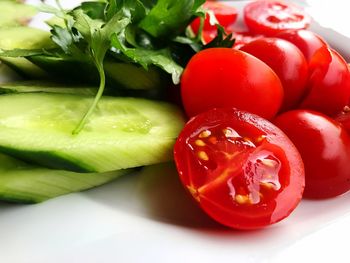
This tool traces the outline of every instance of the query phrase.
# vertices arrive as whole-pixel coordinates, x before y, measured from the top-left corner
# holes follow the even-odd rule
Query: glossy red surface
[[[184,71],[181,81],[181,94],[185,110],[188,116],[192,117],[200,113],[215,107],[235,107],[239,109],[248,111],[269,119],[273,118],[280,108],[283,98],[283,89],[279,79],[272,69],[260,60],[244,52],[228,48],[212,48],[200,52],[193,56]]]
[[[284,98],[282,107],[282,111],[295,107],[300,101],[304,93],[308,77],[308,67],[306,59],[299,49],[288,41],[276,38],[261,38],[244,45],[240,50],[244,51],[256,57],[264,62],[273,69],[280,79],[284,90]]]
[[[289,2],[282,1],[276,0],[261,0],[259,1],[255,1],[246,5],[244,9],[244,19],[250,31],[256,34],[263,34],[267,36],[273,36],[278,33],[285,30],[292,29],[303,29],[308,27],[311,21],[310,17],[306,14],[304,10],[297,6]]]
[[[313,111],[301,110],[293,110],[285,113],[277,117],[274,123],[288,135],[299,151],[304,162],[305,168],[305,177],[306,183],[304,196],[311,198],[324,198],[333,197],[347,192],[350,188],[350,139],[344,128],[338,123],[325,115]]]
[[[255,115],[230,108],[224,109],[213,109],[197,116],[190,120],[181,133],[176,143],[174,150],[175,159],[180,178],[184,186],[192,195],[206,213],[220,223],[233,228],[242,229],[251,229],[260,228],[278,222],[290,214],[300,201],[304,187],[304,169],[300,155],[292,143],[279,129],[269,122]]]

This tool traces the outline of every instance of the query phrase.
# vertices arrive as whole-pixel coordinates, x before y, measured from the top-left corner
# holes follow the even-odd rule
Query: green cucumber
[[[47,167],[82,172],[104,172],[164,162],[172,159],[172,148],[177,136],[184,124],[182,113],[176,106],[163,102],[150,101],[145,99],[108,97],[103,97],[99,103],[97,108],[82,131],[77,135],[72,135],[73,130],[92,103],[94,97],[88,96],[65,94],[33,93],[13,94],[0,96],[0,151],[18,158],[39,164]]]
[[[34,79],[45,79],[49,78],[49,75],[43,70],[25,58],[21,57],[0,57],[0,60],[19,75],[22,77]]]
[[[107,59],[104,63],[104,68],[106,76],[107,86],[113,87],[119,90],[120,93],[124,95],[127,90],[135,90],[134,94],[141,93],[143,94],[148,93],[153,93],[162,91],[165,84],[171,82],[166,78],[166,74],[160,70],[154,67],[149,67],[148,71],[142,67],[135,64],[117,61],[116,59]],[[36,55],[34,56],[28,56],[27,59],[34,64],[55,77],[65,76],[65,79],[83,81],[86,83],[92,83],[97,85],[99,82],[99,75],[94,65],[87,63],[55,57],[43,55]]]
[[[50,38],[50,33],[36,28],[26,27],[14,27],[10,28],[0,28],[0,49],[6,50],[21,49],[35,50],[40,49],[50,49],[55,47],[55,45]]]
[[[0,27],[7,27],[23,25],[27,24],[32,17],[37,13],[36,9],[34,7],[27,5],[18,3],[13,1],[5,0],[1,0],[0,3],[0,13],[1,11],[0,20]]]
[[[12,28],[0,28],[0,49],[7,50],[22,49],[31,50],[50,49],[55,47],[55,45],[50,38],[50,33],[39,29],[27,27],[14,27]],[[0,55],[0,60],[16,71],[19,75],[26,77],[37,78],[41,78],[48,77],[48,74],[42,69],[26,59],[27,58],[15,57],[17,58],[9,57],[1,57]]]
[[[123,175],[132,171],[133,170],[121,170],[104,173],[79,173],[61,170],[55,170],[27,164],[23,162],[8,156],[0,154],[0,200],[9,202],[24,203],[38,203],[59,196],[71,193],[85,190],[110,182]]]
[[[85,95],[94,95],[98,92],[96,87],[86,87],[68,86],[64,86],[60,84],[46,82],[32,81],[22,81],[20,82],[5,83],[1,84],[0,82],[0,94],[17,93],[32,93],[36,92],[59,93],[78,94]]]

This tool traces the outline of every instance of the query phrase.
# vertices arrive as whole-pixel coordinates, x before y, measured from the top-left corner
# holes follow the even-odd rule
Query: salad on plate
[[[238,12],[233,3],[199,0],[122,0],[94,1],[84,2],[72,9],[65,9],[57,0],[55,6],[41,3],[34,6],[9,0],[0,1],[0,10],[9,10],[0,20],[0,66],[2,70],[0,88],[0,200],[18,203],[37,203],[62,195],[97,187],[150,165],[174,160],[179,178],[185,189],[210,217],[223,225],[236,229],[257,229],[279,222],[291,214],[303,198],[322,199],[334,197],[346,193],[350,188],[350,79],[349,66],[342,56],[321,37],[308,29],[312,19],[302,8],[292,3],[279,0],[248,1],[243,11],[244,29],[237,25]],[[45,22],[51,30],[47,31],[27,25],[38,11],[52,15]],[[16,80],[9,80],[5,75],[16,75]]]

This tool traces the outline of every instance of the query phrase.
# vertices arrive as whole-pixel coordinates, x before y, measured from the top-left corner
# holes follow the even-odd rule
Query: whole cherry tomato
[[[304,29],[308,27],[311,21],[310,17],[306,14],[304,10],[297,6],[291,3],[277,0],[260,0],[247,4],[244,9],[244,19],[246,24],[251,32],[257,34],[262,34],[268,36],[273,36],[278,33],[285,30],[292,29]]]
[[[277,117],[274,122],[288,136],[298,149],[304,162],[305,168],[305,189],[304,196],[311,198],[327,198],[336,196],[347,192],[350,188],[350,139],[343,126],[325,115],[317,112],[305,110],[293,110],[285,113]]]
[[[288,216],[300,202],[304,187],[304,169],[302,160],[296,148],[283,132],[266,120],[255,115],[230,108],[214,109],[198,115],[189,121],[179,136],[174,149],[174,154],[177,167],[183,185],[192,195],[206,213],[221,224],[238,229],[251,229],[260,228],[277,222]]]
[[[347,107],[344,107],[343,111],[335,116],[334,119],[343,125],[346,130],[347,130],[348,134],[350,134],[350,108],[349,106],[345,106]]]
[[[218,23],[225,28],[226,27],[231,25],[236,21],[238,14],[237,9],[234,7],[223,3],[207,1],[203,4],[203,7],[214,14],[216,18]],[[203,30],[208,31],[216,31],[216,25],[212,25],[210,22],[210,18],[207,14],[204,22],[204,26]],[[199,29],[200,24],[200,20],[201,19],[197,18],[191,23],[191,27],[194,32],[197,33]]]
[[[304,55],[308,62],[309,61],[310,61],[312,57],[318,49],[323,48],[321,47],[326,47],[327,45],[326,41],[324,40],[318,35],[308,30],[288,30],[280,33],[276,35],[276,37],[284,39],[292,43],[298,47]]]
[[[285,40],[276,38],[262,38],[253,41],[240,48],[240,50],[244,51],[260,59],[273,69],[280,79],[284,90],[284,99],[282,109],[282,111],[295,107],[300,101],[305,90],[308,77],[308,67],[307,62],[304,56],[296,46]]]
[[[317,51],[312,58],[309,64],[310,77],[309,78],[305,96],[300,105],[300,108],[315,110],[330,116],[333,116],[342,110],[349,103],[350,97],[350,75],[348,67],[345,61],[336,51],[327,47],[323,47]]]
[[[186,114],[191,117],[197,114],[216,107],[234,107],[257,114],[268,119],[273,118],[280,108],[283,98],[283,89],[280,81],[278,77],[270,67],[260,60],[244,52],[228,48],[210,48],[202,51],[193,56],[184,70],[181,80],[181,95]]]

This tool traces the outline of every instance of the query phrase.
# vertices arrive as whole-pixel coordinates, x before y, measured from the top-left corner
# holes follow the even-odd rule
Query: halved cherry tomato
[[[349,103],[350,97],[350,75],[348,67],[344,59],[335,51],[326,47],[323,47],[318,50],[312,58],[309,64],[310,75],[307,87],[307,92],[299,108],[315,110],[330,116],[333,116],[342,110]]]
[[[276,35],[276,37],[284,39],[292,43],[298,47],[304,55],[308,62],[309,61],[310,61],[312,57],[318,49],[323,48],[321,47],[326,47],[327,45],[326,41],[324,40],[318,35],[308,30],[288,30],[280,33]]]
[[[301,154],[305,167],[305,176],[306,182],[304,196],[311,198],[327,198],[336,196],[347,192],[350,188],[350,139],[344,128],[337,122],[323,114],[312,111],[304,110],[293,110],[285,113],[277,117],[274,122],[279,128],[285,132],[295,145]]]
[[[284,98],[283,105],[281,110],[284,111],[298,105],[305,90],[308,77],[308,67],[307,62],[304,56],[296,46],[285,40],[276,38],[261,38],[247,44],[240,48],[240,50],[244,51],[256,57],[264,62],[273,69],[280,79],[284,90]]]
[[[273,118],[280,108],[283,98],[283,89],[280,80],[273,70],[260,60],[244,52],[228,48],[210,48],[202,51],[193,56],[184,70],[181,80],[181,95],[186,113],[190,117],[215,107],[234,107],[252,112],[268,119]]]
[[[174,154],[177,167],[182,183],[206,213],[221,224],[238,229],[251,229],[260,228],[277,222],[288,216],[295,208],[301,199],[304,187],[304,172],[303,163],[299,154],[294,145],[280,129],[264,119],[255,115],[230,108],[214,109],[198,115],[189,121],[179,136],[174,149]]]
[[[310,17],[306,14],[304,10],[297,6],[291,3],[278,0],[260,0],[247,4],[244,10],[244,20],[250,31],[256,34],[263,34],[267,36],[273,36],[278,33],[285,30],[292,29],[304,29],[308,27],[311,21]]]
[[[236,21],[238,14],[237,10],[235,7],[222,3],[216,2],[206,1],[203,6],[206,9],[212,12],[215,16],[220,25],[224,27],[224,28],[232,24]],[[204,26],[203,30],[207,31],[216,30],[216,25],[212,25],[210,22],[210,17],[207,15],[205,19]],[[200,20],[201,19],[197,18],[191,23],[191,27],[194,32],[197,33],[199,29],[200,24]]]

